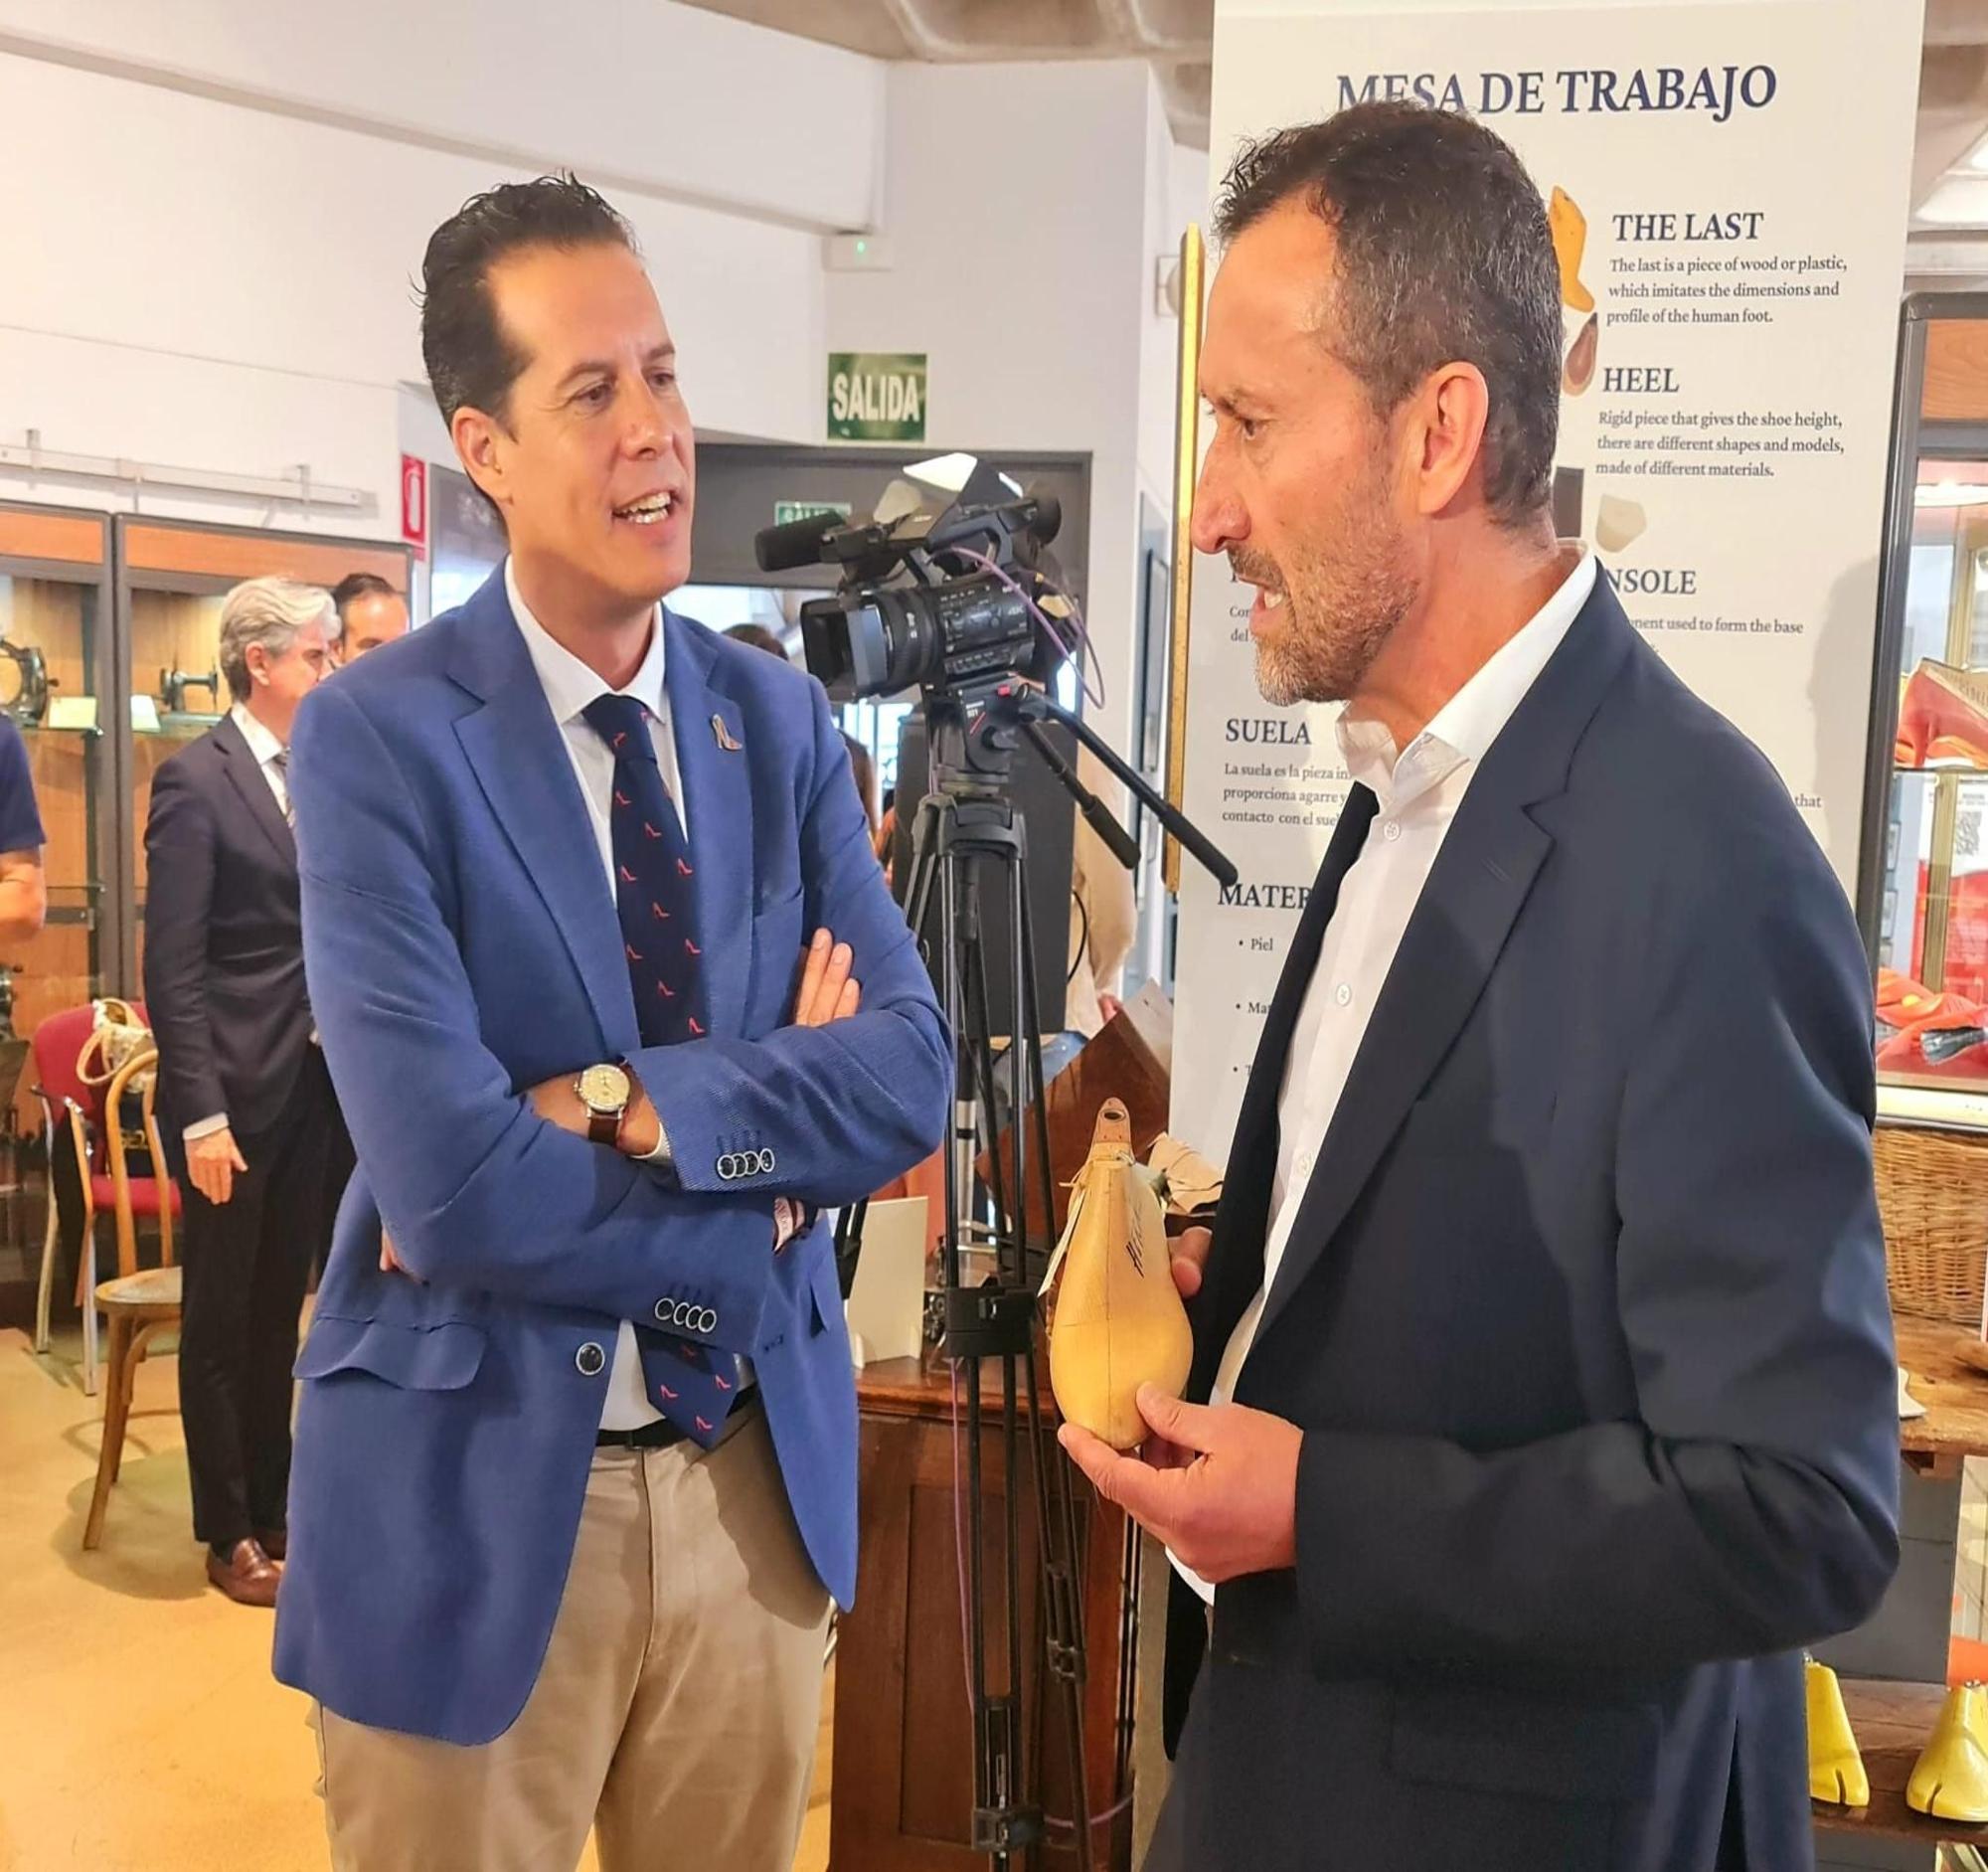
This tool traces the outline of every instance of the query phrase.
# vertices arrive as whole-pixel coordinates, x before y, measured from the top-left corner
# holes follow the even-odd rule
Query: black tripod
[[[1078,1866],[1087,1872],[1093,1861],[1080,1707],[1084,1662],[1075,1511],[1066,1470],[1039,1413],[1035,1326],[1040,1267],[1032,1269],[1028,1238],[1032,1191],[1039,1187],[1042,1215],[1054,1210],[1024,820],[1007,793],[1015,749],[1027,738],[1123,864],[1136,866],[1137,848],[1041,731],[1045,720],[1062,720],[1215,872],[1233,883],[1235,869],[1079,720],[1023,683],[1004,683],[976,703],[949,693],[926,694],[931,789],[918,807],[906,902],[956,1042],[958,1072],[953,1138],[945,1159],[944,1350],[965,1389],[968,1471],[966,1506],[970,1672],[975,1752],[972,1844],[1000,1872],[1045,1836],[1044,1811],[1033,1790],[1023,1739],[1023,1659],[1019,1470],[1023,1400],[1036,1498],[1048,1667],[1064,1709]],[[1007,1639],[1005,1683],[990,1689],[982,1470],[982,1360],[999,1360],[1006,1476],[1002,1591]],[[1009,1163],[1003,1166],[996,1136],[996,1073],[985,936],[992,916],[1006,924],[1011,1111]],[[978,1134],[976,1111],[987,1113],[992,1224],[970,1219]],[[963,1236],[981,1234],[993,1252],[994,1272],[982,1284],[968,1287],[962,1270]]]

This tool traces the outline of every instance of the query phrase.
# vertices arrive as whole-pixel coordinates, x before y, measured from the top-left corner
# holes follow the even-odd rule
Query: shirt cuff
[[[674,1158],[670,1140],[659,1113],[656,1118],[658,1138],[656,1145],[648,1152],[644,1154],[637,1160],[667,1169],[674,1169]]]
[[[183,1139],[190,1143],[230,1128],[230,1118],[224,1112],[201,1119],[184,1127]]]

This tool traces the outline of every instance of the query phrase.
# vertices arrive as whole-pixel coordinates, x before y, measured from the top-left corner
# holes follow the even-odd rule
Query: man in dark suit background
[[[405,598],[386,579],[364,571],[351,573],[333,587],[330,595],[336,610],[338,627],[333,645],[334,660],[342,666],[406,635],[410,627],[410,612]]]
[[[1385,103],[1267,138],[1238,159],[1218,216],[1228,253],[1212,296],[1200,385],[1216,416],[1192,530],[1258,591],[1250,621],[1259,687],[1270,702],[1347,701],[1339,742],[1355,780],[1291,947],[1242,1106],[1217,1225],[1176,1267],[1196,1319],[1189,1403],[1146,1393],[1143,1460],[1062,1433],[1100,1490],[1165,1539],[1176,1561],[1166,1666],[1177,1769],[1149,1866],[1385,1872],[1454,1862],[1489,1872],[1788,1872],[1811,1862],[1800,1645],[1867,1617],[1897,1565],[1894,1360],[1868,1133],[1874,1105],[1869,973],[1848,904],[1780,782],[1754,749],[1674,679],[1629,623],[1588,552],[1554,538],[1549,501],[1559,394],[1562,296],[1543,203],[1510,149],[1465,117]]]
[[[186,1229],[180,1382],[197,1538],[208,1544],[208,1577],[231,1599],[272,1607],[283,1551],[290,1449],[291,1369],[308,1271],[326,1243],[338,1192],[327,1189],[328,1167],[343,1145],[343,1125],[314,1032],[305,984],[297,871],[287,778],[289,733],[298,702],[328,671],[336,615],[325,592],[271,578],[238,585],[224,602],[219,654],[234,706],[210,733],[161,765],[154,781],[147,827],[146,998],[157,1041],[168,1135],[184,1141]]]

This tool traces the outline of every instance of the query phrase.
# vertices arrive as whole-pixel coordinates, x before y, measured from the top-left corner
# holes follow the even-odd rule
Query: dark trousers
[[[312,1048],[280,1116],[263,1131],[236,1137],[248,1171],[237,1173],[230,1202],[216,1207],[185,1179],[184,1308],[180,1340],[180,1392],[197,1539],[225,1549],[256,1532],[284,1528],[291,1447],[292,1366],[296,1356],[300,1311],[310,1272],[323,1256],[341,1189],[331,1188],[333,1174],[350,1168],[350,1148],[321,1053]]]

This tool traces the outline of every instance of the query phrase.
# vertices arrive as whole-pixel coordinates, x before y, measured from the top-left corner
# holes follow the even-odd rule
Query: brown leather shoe
[[[279,1564],[285,1561],[287,1556],[287,1544],[286,1529],[256,1530],[254,1537],[268,1559]]]
[[[206,1563],[209,1581],[237,1604],[267,1609],[274,1608],[281,1573],[257,1541],[251,1538],[237,1543],[228,1562],[224,1563],[209,1550]]]

